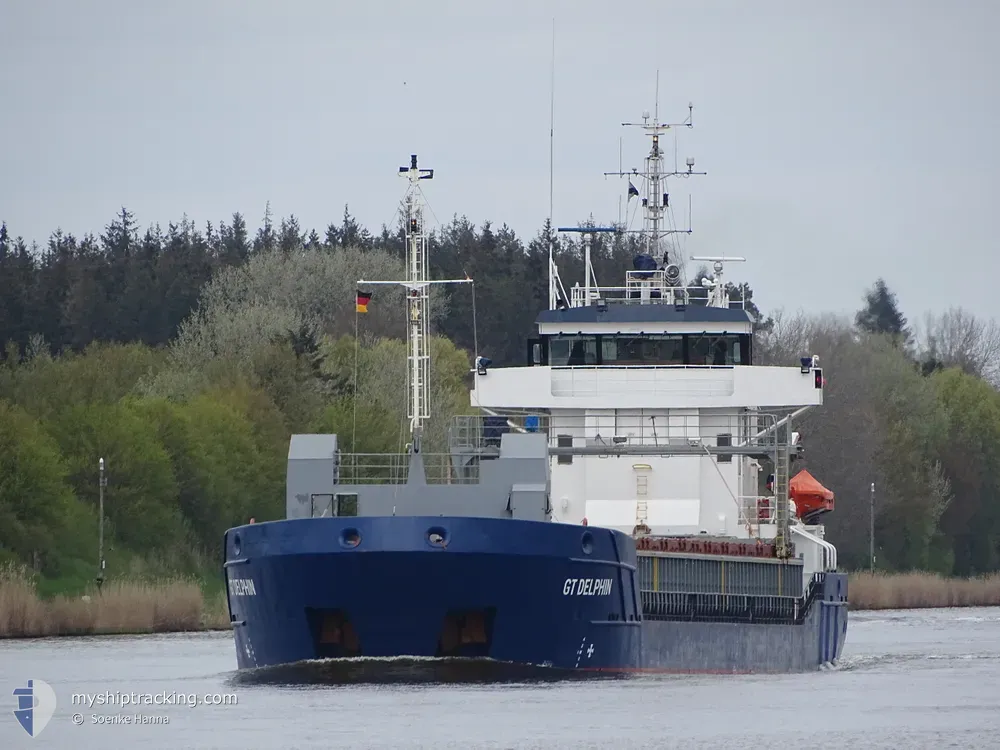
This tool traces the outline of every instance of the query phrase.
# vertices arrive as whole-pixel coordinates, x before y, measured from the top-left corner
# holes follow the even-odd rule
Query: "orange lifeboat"
[[[817,523],[819,518],[826,513],[834,510],[834,493],[825,487],[806,470],[802,470],[790,480],[789,491],[791,498],[795,504],[798,517],[806,524],[812,524]]]

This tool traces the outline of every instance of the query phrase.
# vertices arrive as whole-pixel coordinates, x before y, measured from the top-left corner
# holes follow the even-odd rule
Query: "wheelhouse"
[[[753,363],[751,319],[746,310],[698,306],[677,307],[663,304],[641,305],[624,305],[614,304],[542,311],[537,320],[539,335],[527,341],[527,365],[532,366],[572,367],[603,366],[727,366],[749,365]]]

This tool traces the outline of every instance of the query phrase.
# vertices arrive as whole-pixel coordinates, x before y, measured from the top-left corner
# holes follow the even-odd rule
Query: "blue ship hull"
[[[816,668],[839,657],[846,631],[846,581],[830,573],[801,624],[686,622],[642,618],[634,539],[617,531],[546,522],[483,518],[374,516],[297,519],[247,525],[229,530],[225,537],[225,573],[239,669],[273,667],[311,660],[383,657],[487,659],[492,663],[580,673],[644,671],[697,672],[793,671]]]

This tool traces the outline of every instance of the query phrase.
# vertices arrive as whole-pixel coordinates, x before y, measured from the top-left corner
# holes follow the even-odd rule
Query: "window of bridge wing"
[[[554,366],[580,366],[597,364],[597,337],[584,335],[552,335],[548,341],[549,365]]]
[[[618,336],[602,336],[602,363],[606,365],[684,365],[683,335],[618,335]]]
[[[713,365],[720,366],[749,364],[749,335],[703,333],[688,336],[689,363],[693,365]]]

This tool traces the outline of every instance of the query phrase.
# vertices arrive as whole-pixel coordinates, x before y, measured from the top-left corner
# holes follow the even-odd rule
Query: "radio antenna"
[[[548,289],[549,309],[556,309],[568,306],[568,299],[560,277],[554,261],[554,235],[555,229],[553,225],[554,217],[554,86],[555,64],[555,18],[552,22],[551,57],[550,72],[550,166],[549,185],[550,201],[548,223]]]
[[[548,232],[548,265],[549,287],[549,309],[555,308],[556,303],[555,285],[553,281],[553,268],[554,264],[553,251],[553,229],[552,225],[554,213],[554,82],[555,60],[555,20],[553,16],[552,23],[551,54],[550,71],[550,150],[549,201]]]
[[[554,198],[553,176],[554,172],[554,82],[555,60],[555,20],[553,17],[552,24],[551,57],[550,72],[550,183],[549,187],[550,199],[549,221],[552,222],[554,214],[553,212]]]

